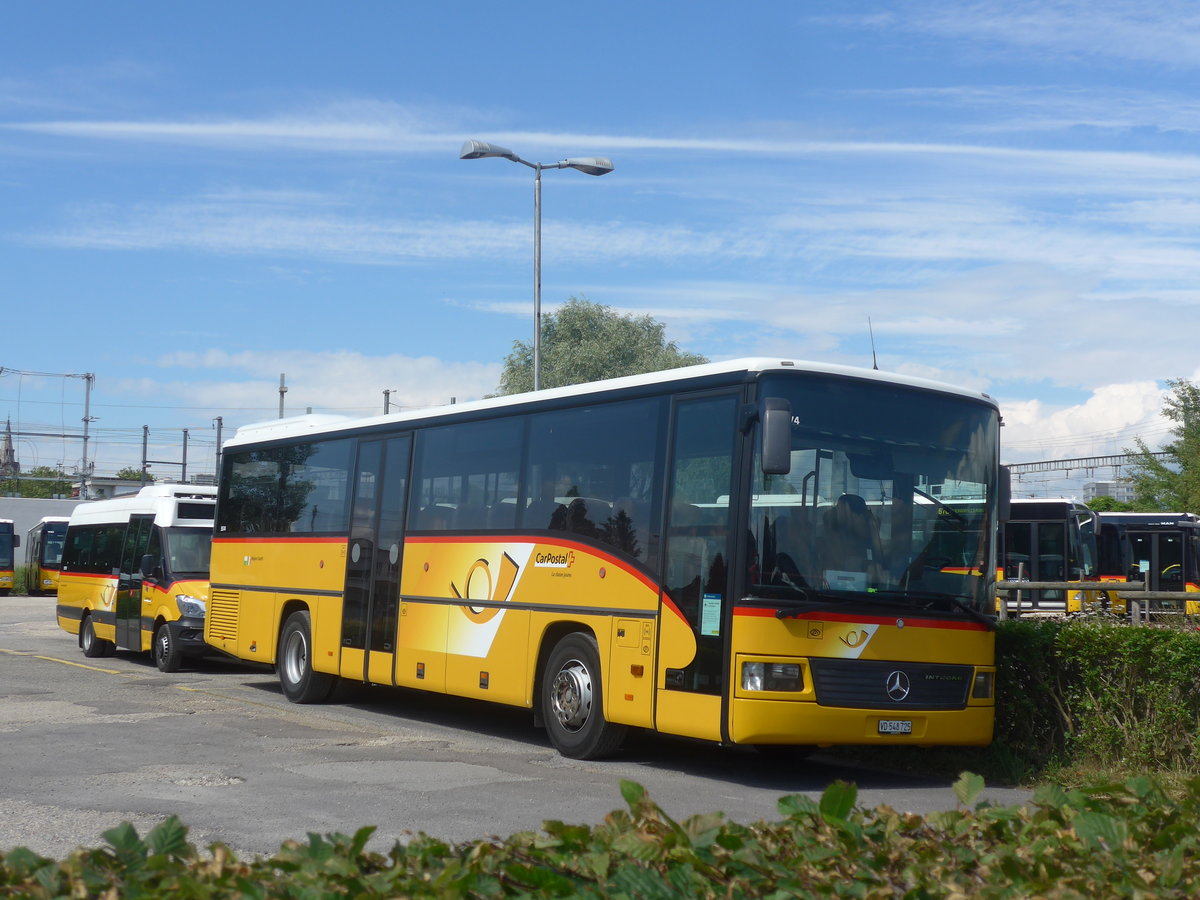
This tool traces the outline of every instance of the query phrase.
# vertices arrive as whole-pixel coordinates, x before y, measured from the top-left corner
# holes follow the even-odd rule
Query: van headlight
[[[180,612],[183,617],[194,618],[204,618],[206,614],[206,603],[204,599],[183,594],[175,595],[175,601]]]
[[[804,684],[801,666],[797,663],[744,662],[742,666],[741,683],[742,689],[748,692],[771,691],[804,691]]]

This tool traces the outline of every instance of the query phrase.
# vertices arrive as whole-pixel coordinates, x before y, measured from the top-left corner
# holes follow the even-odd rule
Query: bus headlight
[[[804,684],[801,665],[793,663],[744,662],[742,666],[741,683],[742,689],[748,692],[771,691],[804,691]]]
[[[178,609],[183,617],[194,618],[204,618],[206,614],[206,603],[204,599],[183,594],[178,594],[175,598]]]
[[[978,699],[989,699],[993,697],[994,689],[994,672],[989,671],[976,673],[972,690],[972,697]]]

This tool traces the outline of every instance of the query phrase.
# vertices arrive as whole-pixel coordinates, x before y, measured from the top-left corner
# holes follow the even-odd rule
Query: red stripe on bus
[[[337,537],[285,536],[276,536],[274,537],[214,537],[214,543],[237,544],[254,544],[277,543],[300,544],[337,544],[347,542],[348,538],[344,536]]]

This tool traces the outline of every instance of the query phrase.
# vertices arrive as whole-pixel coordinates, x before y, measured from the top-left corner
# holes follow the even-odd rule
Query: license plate
[[[912,724],[911,720],[880,720],[878,724],[878,734],[912,734]]]

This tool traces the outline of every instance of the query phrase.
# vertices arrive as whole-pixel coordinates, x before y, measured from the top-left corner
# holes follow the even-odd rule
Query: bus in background
[[[1010,517],[1003,525],[1002,553],[1004,578],[1009,581],[1062,582],[1095,581],[1098,575],[1097,529],[1099,516],[1084,505],[1071,499],[1023,499],[1013,498],[1010,507]],[[1074,612],[1105,601],[1104,591],[1068,591],[1047,589],[1006,593],[1009,612],[1028,611]]]
[[[216,488],[209,486],[157,484],[143,487],[136,495],[79,504],[71,515],[66,533],[59,584],[57,615],[59,626],[77,636],[84,655],[91,658],[110,655],[117,649],[151,653],[156,664],[164,672],[177,670],[187,658],[201,655],[207,648],[202,637],[208,590],[208,574]]]
[[[44,517],[26,533],[24,570],[26,590],[32,597],[57,593],[58,581],[63,545],[68,521],[68,517]]]
[[[15,555],[14,550],[20,546],[20,536],[14,532],[14,524],[12,520],[0,519],[0,596],[8,596],[14,587],[15,575]]]
[[[285,697],[300,703],[326,700],[338,679],[422,689],[530,708],[560,754],[595,759],[615,751],[629,727],[767,749],[838,744],[987,744],[993,732],[995,522],[1000,499],[998,405],[986,395],[879,371],[761,359],[706,365],[364,420],[301,417],[242,428],[223,448],[205,640],[237,658],[275,665]],[[934,535],[942,507],[931,500],[946,484],[979,502],[981,523],[962,559],[983,560],[983,577],[932,562],[914,534]]]
[[[1144,580],[1146,591],[1181,593],[1178,601],[1154,600],[1149,603],[1150,609],[1178,609],[1190,615],[1200,614],[1200,516],[1190,513],[1155,512],[1149,513],[1103,512],[1100,516],[1100,581]],[[1120,611],[1125,611],[1125,601],[1119,601]]]

